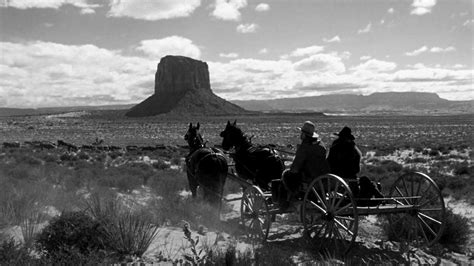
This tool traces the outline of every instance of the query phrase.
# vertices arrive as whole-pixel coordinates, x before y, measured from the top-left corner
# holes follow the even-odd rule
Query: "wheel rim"
[[[302,212],[302,219],[305,231],[305,235],[315,245],[318,250],[325,250],[328,252],[333,252],[339,254],[343,254],[347,253],[355,241],[357,236],[358,224],[358,217],[355,202],[351,191],[346,182],[342,178],[329,174],[319,177],[310,184],[304,198]]]
[[[262,191],[256,186],[252,186],[245,190],[242,197],[241,208],[241,217],[242,223],[246,230],[247,235],[250,240],[258,242],[262,242],[266,240],[268,236],[269,231],[271,222],[271,218],[269,214],[269,210]]]
[[[412,172],[401,176],[395,182],[390,191],[389,197],[393,198],[401,205],[415,205],[414,210],[406,213],[391,214],[388,216],[390,227],[392,237],[401,241],[405,241],[411,243],[416,246],[427,246],[433,244],[440,238],[445,226],[445,207],[443,198],[440,190],[435,182],[428,176],[424,174],[416,172]]]

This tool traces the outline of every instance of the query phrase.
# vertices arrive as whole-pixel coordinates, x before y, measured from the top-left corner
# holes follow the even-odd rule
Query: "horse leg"
[[[192,197],[195,198],[196,198],[197,194],[197,190],[198,184],[196,179],[194,175],[188,171],[187,174],[188,181],[189,187],[190,191],[191,189]]]

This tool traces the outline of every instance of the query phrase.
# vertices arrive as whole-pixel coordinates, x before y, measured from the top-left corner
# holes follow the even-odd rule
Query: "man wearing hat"
[[[300,138],[302,142],[298,145],[295,157],[289,170],[285,171],[283,174],[282,180],[285,188],[289,192],[286,201],[280,197],[280,204],[283,209],[289,204],[289,200],[297,193],[302,182],[309,183],[315,178],[321,175],[329,172],[329,166],[326,159],[327,150],[322,142],[318,139],[319,135],[315,131],[315,125],[310,121],[306,121],[301,128],[297,128],[300,130]]]
[[[358,148],[354,142],[355,138],[352,134],[351,129],[346,126],[338,133],[333,134],[339,137],[332,143],[329,151],[328,160],[331,172],[332,173],[347,180],[353,193],[357,195],[359,190],[357,184],[357,174],[359,173],[360,169],[361,152]]]

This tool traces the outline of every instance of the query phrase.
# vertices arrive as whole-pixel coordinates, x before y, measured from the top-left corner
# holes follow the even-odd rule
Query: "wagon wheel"
[[[326,174],[315,179],[309,186],[305,194],[303,202],[302,214],[301,215],[305,231],[305,236],[315,245],[318,250],[326,249],[326,251],[337,254],[343,254],[347,253],[355,241],[357,236],[358,224],[358,217],[356,205],[351,190],[345,181],[336,175]]]
[[[268,236],[271,223],[271,217],[269,213],[269,209],[263,193],[259,187],[255,186],[251,186],[246,189],[243,194],[241,204],[241,218],[243,226],[247,229],[247,235],[251,240],[259,242],[261,241],[265,241]]]
[[[399,240],[406,241],[416,246],[428,246],[436,242],[440,238],[445,226],[445,207],[443,198],[440,190],[436,183],[428,176],[422,173],[416,172],[412,172],[403,175],[397,179],[391,188],[389,197],[393,197],[397,204],[404,205],[411,205],[415,206],[414,210],[404,213],[391,214],[388,216],[391,232],[391,236]]]

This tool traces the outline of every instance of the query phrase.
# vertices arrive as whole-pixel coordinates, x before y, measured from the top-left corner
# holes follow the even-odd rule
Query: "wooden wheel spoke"
[[[344,220],[353,222],[355,219],[349,216],[335,216],[335,218],[342,220]]]
[[[351,236],[353,236],[354,235],[352,231],[341,223],[341,222],[336,219],[334,220],[337,225],[343,229]]]
[[[417,216],[418,218],[433,236],[436,237],[437,234],[434,231],[426,222],[420,215]]]
[[[328,208],[326,204],[324,199],[324,202],[323,200],[320,196],[318,192],[314,189],[314,187],[311,189],[313,193],[314,193],[317,198],[321,203],[324,207],[325,209],[329,209]]]
[[[404,195],[410,196],[410,194],[409,194],[407,186],[404,178],[402,178],[402,182],[404,190],[406,194]],[[410,204],[412,203],[407,203]]]
[[[424,195],[429,195],[428,191],[431,189],[432,184],[430,183],[428,183],[428,185],[426,189],[420,194],[421,196],[420,200],[424,198],[426,196]]]
[[[434,218],[422,213],[418,213],[418,215],[431,221],[440,225],[442,224],[442,222],[438,220],[437,220]]]
[[[324,187],[320,179],[319,181],[320,189],[322,190],[322,194],[321,192],[323,203],[324,201],[325,208],[328,209],[328,204],[326,200],[326,190],[325,192]],[[320,199],[322,198],[320,197],[319,197]]]
[[[348,190],[344,190],[344,192],[341,197],[338,201],[334,207],[335,210],[337,210],[337,209],[342,202],[346,199],[347,191]]]
[[[398,187],[395,187],[396,190],[405,202],[407,205],[411,205],[410,204],[405,197],[407,196],[403,195],[403,194]]]
[[[344,211],[345,210],[353,206],[352,203],[348,203],[348,204],[335,211],[335,215],[337,215]]]
[[[254,212],[253,207],[250,203],[250,202],[245,201],[244,204],[246,208],[249,208],[247,209],[251,212],[249,213],[253,213]]]
[[[431,196],[422,202],[423,196],[422,197],[421,199],[420,197],[420,201],[419,206],[422,207],[427,205],[433,202],[432,201],[432,200],[436,200],[439,196],[437,195],[433,195]]]
[[[326,211],[326,210],[323,209],[323,208],[312,201],[308,202],[310,203],[310,205],[314,207],[324,214],[328,213]]]
[[[429,242],[430,241],[427,236],[424,229],[423,228],[422,224],[421,224],[418,222],[416,223],[418,227],[420,227],[422,234],[426,242]]]

